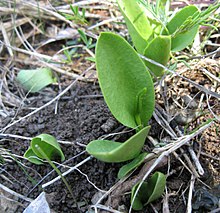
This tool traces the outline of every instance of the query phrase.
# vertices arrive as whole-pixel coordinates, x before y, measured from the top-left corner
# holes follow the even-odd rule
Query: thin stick
[[[195,153],[192,147],[190,146],[189,145],[188,150],[192,159],[195,164],[196,167],[200,175],[203,175],[204,174],[204,170],[201,165],[198,159],[198,158]]]
[[[67,172],[62,173],[63,178],[64,177],[68,174],[72,172],[77,168],[93,158],[94,157],[90,156],[88,157],[73,167],[66,171]],[[42,185],[42,188],[45,188],[50,185],[57,181],[62,177],[58,176],[57,177],[50,181]]]
[[[202,71],[211,78],[219,83],[220,83],[220,78],[214,75],[204,68],[203,67]]]
[[[121,17],[116,17],[105,20],[102,21],[88,28],[88,30],[92,30],[93,29],[101,26],[109,23],[114,21],[118,21],[123,19],[123,16],[119,16]]]
[[[100,209],[104,210],[108,212],[115,213],[122,213],[122,212],[112,209],[111,209],[108,207],[100,204],[99,203],[96,207]]]
[[[140,57],[145,60],[149,62],[150,62],[150,63],[162,68],[167,71],[185,80],[196,87],[197,88],[205,93],[210,95],[216,98],[220,99],[220,94],[216,93],[217,92],[210,91],[203,86],[200,85],[190,79],[187,78],[174,71],[159,63],[140,54],[139,55]]]
[[[81,174],[86,177],[86,178],[89,183],[90,184],[96,189],[102,193],[106,193],[106,191],[99,188],[91,181],[90,180],[87,174],[83,173],[80,169],[76,168],[74,169],[79,172]]]
[[[191,213],[192,211],[192,197],[195,181],[195,177],[192,173],[191,178],[190,185],[188,197],[187,208],[186,213]]]
[[[13,52],[11,48],[9,48],[10,44],[10,42],[6,31],[4,26],[2,22],[0,22],[0,27],[4,40],[7,45],[6,46],[9,54],[12,58],[14,56]]]
[[[3,137],[16,138],[24,140],[28,140],[30,141],[34,138],[30,137],[20,136],[21,135],[8,134],[0,133],[0,137]],[[57,140],[58,142],[62,144],[66,144],[73,145],[73,144],[76,145],[74,144],[81,146],[81,147],[85,147],[87,145],[78,142],[74,142],[68,141]]]

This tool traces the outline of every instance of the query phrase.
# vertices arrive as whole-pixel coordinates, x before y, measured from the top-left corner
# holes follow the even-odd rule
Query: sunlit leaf
[[[179,51],[183,49],[192,43],[198,31],[199,26],[197,25],[193,27],[193,28],[186,31],[181,32],[180,28],[181,28],[185,21],[199,11],[197,7],[193,5],[191,5],[186,7],[185,7],[178,12],[177,13],[169,22],[166,27],[169,32],[169,36],[170,34],[172,37],[171,46],[171,50],[174,52]],[[186,25],[188,24],[186,23],[185,23]],[[178,32],[179,29],[179,33]]]

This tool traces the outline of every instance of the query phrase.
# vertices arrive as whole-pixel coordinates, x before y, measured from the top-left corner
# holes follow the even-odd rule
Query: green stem
[[[72,191],[70,186],[67,182],[65,178],[63,177],[61,172],[60,171],[48,157],[45,153],[40,147],[39,145],[35,145],[35,147],[40,153],[48,162],[51,166],[57,173],[59,175],[66,186],[70,193],[73,198],[74,199],[75,199]]]

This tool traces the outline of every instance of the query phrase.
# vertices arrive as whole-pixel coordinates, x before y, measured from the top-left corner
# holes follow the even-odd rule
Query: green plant
[[[165,66],[170,58],[171,52],[179,51],[185,48],[192,43],[196,35],[201,24],[206,24],[208,16],[215,11],[220,5],[220,3],[214,4],[204,11],[200,12],[196,6],[192,5],[187,6],[180,10],[172,17],[169,16],[169,8],[170,0],[157,0],[155,4],[148,1],[140,0],[117,0],[120,9],[124,17],[130,35],[137,52]],[[148,62],[144,62],[153,75],[160,77],[164,74],[162,68]]]
[[[66,57],[66,60],[63,60],[68,63],[72,63],[72,58],[75,53],[76,53],[77,49],[78,48],[73,48],[69,50],[67,47],[63,46],[63,52]]]
[[[63,13],[62,11],[61,15],[62,15],[68,20],[77,22],[81,24],[86,24],[88,23],[85,17],[85,13],[86,11],[84,7],[80,13],[79,8],[78,6],[72,7],[74,6],[70,5],[70,8],[73,14]]]
[[[88,49],[94,48],[96,45],[96,43],[93,43],[93,39],[92,38],[88,38],[86,34],[82,30],[78,29],[78,31],[80,35],[80,37],[81,39]]]
[[[137,133],[123,143],[106,140],[95,140],[89,143],[86,148],[87,152],[100,160],[107,162],[122,162],[134,159],[133,161],[124,166],[119,170],[118,177],[121,178],[126,175],[141,164],[146,156],[146,153],[140,153],[150,128],[148,122],[152,115],[154,110],[155,101],[154,88],[152,78],[145,65],[136,52],[122,37],[112,33],[101,33],[96,46],[96,62],[100,86],[105,100],[110,110],[116,119],[124,125],[136,129]]]
[[[109,141],[107,140],[97,140],[90,142],[87,146],[87,152],[99,159],[106,162],[121,162],[133,159],[138,156],[143,146],[150,127],[148,126],[148,122],[151,117],[154,110],[155,99],[152,79],[143,62],[133,48],[121,37],[112,33],[101,33],[96,46],[96,62],[100,86],[106,102],[110,110],[116,119],[124,125],[133,128],[137,128],[137,133],[132,137],[123,143]]]
[[[64,161],[65,159],[64,155],[55,137],[52,136],[48,134],[41,134],[31,140],[31,142],[30,146],[26,152],[25,151],[24,157],[28,159],[31,162],[37,165],[40,165],[44,163],[43,160],[46,160],[57,173],[59,175],[69,191],[74,200],[74,197],[71,188],[64,177],[63,177],[61,172],[60,171],[54,164],[51,160],[58,160]]]
[[[132,193],[131,198],[132,208],[135,210],[139,210],[143,209],[144,206],[154,201],[160,197],[164,191],[166,183],[166,178],[164,174],[159,172],[155,172],[152,176],[147,182],[143,182],[136,196],[135,196],[137,188],[138,188],[139,184],[139,183],[135,185],[132,189]]]
[[[26,152],[25,151],[24,157],[25,157],[31,162],[38,165],[43,164],[43,160],[47,160],[47,159],[54,160],[58,159],[62,161],[65,159],[64,155],[56,139],[52,136],[48,134],[42,134],[32,139],[31,142],[30,146]],[[44,153],[44,155],[39,151],[39,147]]]
[[[136,129],[136,134],[123,143],[106,140],[95,140],[90,142],[86,148],[87,152],[100,160],[107,162],[122,162],[134,159],[119,170],[118,177],[122,178],[144,162],[147,153],[140,153],[150,128],[148,122],[152,115],[154,110],[155,100],[154,88],[151,73],[157,77],[161,77],[164,73],[162,68],[148,62],[143,62],[139,55],[141,54],[163,65],[167,64],[172,52],[179,51],[188,46],[193,40],[198,30],[200,22],[198,18],[202,15],[196,6],[189,6],[182,9],[169,20],[166,0],[157,0],[155,6],[144,5],[143,1],[123,0],[117,0],[120,9],[123,15],[136,50],[127,42],[121,37],[112,33],[101,33],[97,41],[96,52],[95,56],[99,82],[105,101],[114,117],[125,126]],[[132,188],[132,207],[137,210],[160,197],[164,190],[166,179],[162,173],[156,172],[150,179],[139,187],[138,184]],[[91,44],[83,32],[79,31],[85,44]],[[136,192],[137,188],[141,188],[139,192]],[[139,196],[133,197],[137,194]]]
[[[118,173],[118,178],[120,179],[124,177],[131,172],[140,165],[144,162],[145,158],[145,157],[149,154],[145,152],[139,155],[133,160],[129,163],[121,167]]]
[[[154,110],[155,101],[154,88],[152,78],[145,65],[136,52],[122,37],[112,33],[101,33],[96,46],[96,60],[99,82],[104,98],[110,110],[116,119],[124,125],[136,129],[137,133],[123,143],[106,140],[95,140],[89,143],[86,148],[87,152],[100,160],[107,162],[122,162],[135,159],[121,168],[118,174],[118,178],[121,178],[125,176],[137,167],[142,164],[147,154],[147,153],[140,154],[142,148],[144,144],[150,128],[148,122],[152,115]],[[151,181],[147,187],[153,187]],[[156,189],[157,195],[162,192]],[[152,195],[155,199],[156,197],[152,191]]]

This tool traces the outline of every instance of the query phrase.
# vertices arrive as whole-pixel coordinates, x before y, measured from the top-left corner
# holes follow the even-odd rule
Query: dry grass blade
[[[185,80],[197,88],[201,91],[209,95],[218,99],[220,99],[220,94],[217,93],[209,90],[193,81],[192,80],[185,77],[181,75],[177,72],[175,72],[172,70],[155,61],[145,57],[146,56],[140,55],[141,58],[155,65],[156,65],[173,74],[176,76]]]

